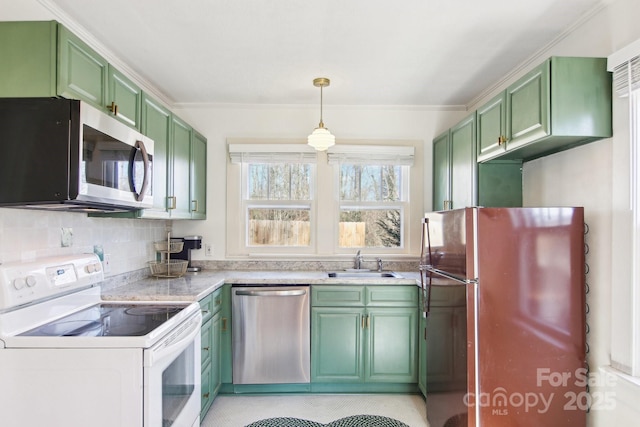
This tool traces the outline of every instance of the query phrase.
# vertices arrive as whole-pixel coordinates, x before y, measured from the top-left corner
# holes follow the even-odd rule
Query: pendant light
[[[319,125],[308,137],[308,145],[314,148],[318,151],[324,151],[335,144],[335,138],[324,125],[322,118],[322,100],[323,102],[322,93],[323,95],[322,88],[330,85],[330,79],[321,77],[313,80],[314,87],[320,87],[320,120]]]

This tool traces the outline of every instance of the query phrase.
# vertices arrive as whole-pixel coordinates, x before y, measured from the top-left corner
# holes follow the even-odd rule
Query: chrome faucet
[[[377,271],[382,272],[383,270],[383,262],[381,258],[378,258],[376,259],[377,263]]]
[[[361,269],[361,266],[363,261],[363,257],[360,250],[358,250],[355,257],[354,262],[354,269]]]

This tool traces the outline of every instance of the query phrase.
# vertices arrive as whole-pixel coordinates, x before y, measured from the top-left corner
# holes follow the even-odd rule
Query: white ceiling
[[[408,105],[453,106],[466,105],[524,61],[564,34],[569,27],[602,5],[603,0],[319,0],[314,1],[294,0],[39,0],[84,29],[140,77],[160,90],[173,103],[312,104],[319,102],[319,90],[311,84],[314,77],[329,77],[332,84],[324,90],[325,105]]]

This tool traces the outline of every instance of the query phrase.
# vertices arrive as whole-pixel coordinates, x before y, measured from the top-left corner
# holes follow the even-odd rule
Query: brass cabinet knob
[[[116,103],[112,101],[111,104],[106,106],[109,111],[111,111],[114,115],[118,115],[118,107]]]
[[[169,202],[168,207],[167,209],[171,210],[176,209],[176,197],[174,196],[170,196],[168,197],[167,197]]]

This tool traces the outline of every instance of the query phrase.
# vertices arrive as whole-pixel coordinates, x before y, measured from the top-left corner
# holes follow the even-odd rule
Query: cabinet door
[[[454,381],[466,385],[467,377],[467,318],[466,307],[456,307],[453,311],[453,363]]]
[[[211,345],[212,347],[211,338],[211,332],[212,324],[211,320],[204,322],[201,328],[201,364],[203,367],[210,363],[211,359]]]
[[[61,25],[59,25],[58,38],[58,94],[68,98],[85,100],[101,110],[105,110],[106,102],[106,94],[108,70],[108,65],[107,61],[90,48],[77,37]]]
[[[192,219],[206,219],[206,175],[207,153],[207,142],[205,137],[194,130],[191,153],[191,180],[190,185],[191,203]]]
[[[430,311],[429,315],[426,321],[427,332],[426,343],[427,386],[430,391],[434,391],[438,388],[431,385],[434,383],[446,383],[452,381],[453,377],[453,323],[452,309],[447,307],[433,307]]]
[[[190,176],[190,167],[191,157],[190,152],[192,133],[192,129],[187,123],[172,115],[171,161],[172,167],[173,188],[170,197],[171,218],[191,219]]]
[[[506,147],[506,93],[502,92],[491,100],[486,104],[477,110],[477,156],[479,162],[493,157],[505,151]]]
[[[210,392],[211,388],[211,364],[207,364],[204,368],[201,373],[201,409],[200,418],[203,419],[211,405],[213,400],[213,398]]]
[[[114,117],[133,128],[140,129],[140,118],[142,99],[142,90],[129,79],[111,65],[108,66],[108,93],[106,107]]]
[[[418,381],[419,389],[425,397],[427,393],[427,369],[426,362],[427,364],[427,359],[426,330],[426,319],[421,312],[419,312],[420,320],[419,322],[418,339],[419,344],[418,349],[419,354],[418,359]]]
[[[217,395],[221,385],[221,313],[217,312],[213,317],[211,321],[212,325],[211,330],[211,392],[213,399]]]
[[[368,344],[366,381],[373,382],[417,383],[417,348],[416,344],[417,326],[417,310],[413,308],[369,308],[367,312],[367,326]]]
[[[474,113],[460,122],[450,130],[451,152],[451,198],[450,209],[456,209],[476,205],[477,195],[477,184],[476,141],[476,117]]]
[[[433,140],[433,185],[432,210],[434,211],[450,209],[450,194],[451,178],[450,174],[451,170],[450,165],[450,135],[448,130]]]
[[[57,95],[56,78],[57,54],[57,32],[58,26],[55,21],[20,22],[14,21],[6,22],[0,22],[0,72],[0,97],[52,97]]]
[[[507,151],[548,135],[550,131],[549,107],[550,95],[550,81],[549,77],[550,67],[550,61],[548,60],[535,68],[506,89],[507,103]]]
[[[222,289],[221,325],[221,380],[223,384],[228,384],[231,388],[232,380],[232,368],[233,362],[232,357],[232,353],[231,306],[231,285],[225,284]]]
[[[364,309],[350,308],[326,307],[319,308],[312,307],[312,324],[311,365],[311,382],[361,382],[363,378],[363,321]]]
[[[169,149],[169,143],[171,131],[171,112],[154,99],[143,93],[142,101],[141,122],[141,129],[142,133],[154,140],[153,171],[152,177],[153,181],[152,187],[153,195],[153,209],[144,209],[141,215],[144,218],[169,218],[169,212],[167,205],[168,188],[170,180],[168,159]]]

